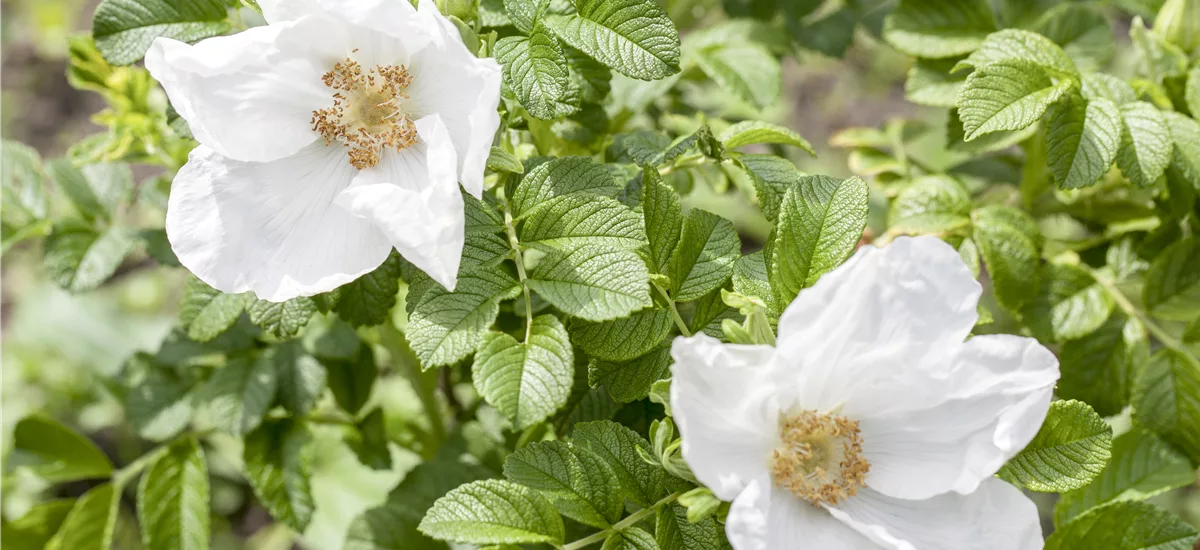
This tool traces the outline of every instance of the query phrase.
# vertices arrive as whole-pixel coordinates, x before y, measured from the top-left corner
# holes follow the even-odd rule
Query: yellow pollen
[[[780,422],[781,443],[773,452],[770,458],[771,471],[776,484],[816,506],[823,504],[835,505],[856,494],[859,488],[865,486],[864,479],[871,466],[862,456],[861,433],[858,422],[839,416],[811,411],[803,411],[797,414],[783,417]]]
[[[348,58],[323,75],[323,83],[332,90],[333,106],[313,111],[311,122],[315,131],[325,138],[327,146],[336,141],[347,147],[350,164],[359,170],[376,166],[380,161],[382,151],[387,147],[399,151],[416,143],[418,137],[415,124],[401,106],[401,102],[409,97],[404,91],[412,82],[412,77],[404,66],[380,65],[365,72],[359,63],[352,58]]]

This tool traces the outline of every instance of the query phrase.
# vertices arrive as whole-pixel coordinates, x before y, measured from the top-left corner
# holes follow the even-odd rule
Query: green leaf
[[[436,539],[472,544],[503,544],[536,543],[562,544],[565,536],[563,523],[552,504],[533,490],[510,482],[499,480],[475,481],[457,488],[436,501],[420,523],[419,531]]]
[[[664,153],[671,145],[672,141],[670,137],[660,132],[643,130],[613,135],[613,142],[607,150],[607,156],[612,162],[629,163],[641,165],[648,164],[656,166],[666,162]]]
[[[583,246],[567,252],[552,252],[540,260],[529,273],[529,287],[551,304],[568,315],[591,321],[603,321],[625,316],[632,312],[651,305],[649,293],[649,276],[645,264],[635,252],[598,246]]]
[[[522,32],[527,34],[531,33],[550,6],[550,0],[503,0],[503,7],[511,22],[515,26]]]
[[[900,51],[917,57],[938,58],[951,57],[970,53],[981,45],[988,34],[997,29],[991,8],[986,0],[902,0],[893,12],[884,20],[883,37]]]
[[[1145,276],[1142,299],[1147,309],[1155,316],[1166,319],[1184,321],[1192,320],[1200,309],[1200,240],[1187,238],[1173,244],[1164,250],[1155,258]]]
[[[271,362],[277,371],[278,401],[290,412],[298,416],[304,416],[313,408],[327,386],[327,372],[320,362],[306,352],[299,341],[291,341],[271,347],[264,351],[260,360]]]
[[[1001,63],[1013,64],[1024,62],[1045,70],[1052,76],[1074,78],[1078,76],[1078,71],[1070,57],[1063,49],[1048,38],[1037,33],[1018,29],[1006,29],[988,35],[986,39],[968,58],[958,63],[952,70],[956,72],[965,67],[972,67],[978,69]]]
[[[678,32],[668,16],[654,0],[575,0],[576,15],[548,15],[544,21],[563,41],[626,76],[643,80],[661,79],[679,72],[680,44]]]
[[[514,216],[519,219],[529,216],[553,197],[576,194],[613,196],[620,191],[611,173],[604,166],[587,157],[561,157],[538,165],[527,173],[510,200]]]
[[[1094,70],[1107,65],[1115,50],[1115,43],[1112,27],[1105,15],[1094,5],[1088,5],[1080,3],[1063,3],[1056,6],[1042,16],[1033,30],[1059,44],[1082,70]]]
[[[602,545],[601,550],[658,550],[658,546],[653,536],[641,528],[635,527],[630,527],[614,533],[607,538]]]
[[[249,294],[225,294],[209,286],[201,280],[193,277],[186,284],[180,306],[180,325],[187,330],[188,337],[198,342],[209,342],[232,327],[254,298]]]
[[[616,200],[606,197],[590,197],[582,195],[570,195],[554,198],[542,204],[524,223],[519,234],[521,244],[546,250],[559,249],[570,249],[586,245],[596,245],[634,250],[643,246],[647,239],[639,215]]]
[[[598,359],[617,362],[630,360],[642,355],[661,344],[667,337],[674,325],[671,312],[664,308],[652,308],[633,313],[628,317],[597,323],[583,321],[572,325],[571,340],[590,356]]]
[[[370,399],[371,393],[378,375],[378,370],[371,346],[362,344],[352,358],[347,360],[323,358],[321,361],[326,370],[327,383],[339,407],[352,415],[357,415]]]
[[[691,56],[703,72],[723,89],[755,107],[762,109],[775,104],[779,99],[782,83],[780,62],[765,48],[751,43],[717,44],[700,48]]]
[[[278,376],[275,364],[268,358],[254,359],[242,357],[232,360],[213,374],[204,387],[200,389],[200,398],[213,424],[221,430],[234,435],[244,435],[256,429],[262,422],[276,396]]]
[[[513,36],[502,38],[495,45],[493,54],[502,67],[505,80],[523,106],[534,116],[543,119],[550,119],[567,114],[575,109],[565,104],[569,84],[566,58],[557,40],[539,25],[533,29],[529,37]]]
[[[724,285],[732,275],[734,263],[740,255],[741,244],[736,231],[731,222],[712,213],[699,209],[692,209],[684,221],[679,245],[668,262],[668,271],[671,278],[672,296],[676,301],[685,302],[695,300]]]
[[[1154,353],[1147,364],[1138,375],[1132,394],[1133,416],[1135,422],[1152,430],[1166,441],[1189,456],[1193,463],[1200,463],[1200,430],[1196,429],[1200,424],[1200,362],[1192,353],[1165,348]]]
[[[1045,421],[1035,437],[1019,454],[1011,459],[999,472],[1000,476],[1030,490],[1045,492],[1062,492],[1083,487],[1092,481],[1107,464],[1111,455],[1112,428],[1087,404],[1077,401],[1054,401],[1051,405]]]
[[[1200,66],[1191,69],[1188,73],[1185,90],[1185,100],[1189,111],[1195,116],[1200,116]]]
[[[1167,120],[1171,135],[1171,140],[1174,144],[1172,157],[1169,167],[1170,174],[1175,174],[1187,181],[1190,186],[1196,189],[1200,189],[1200,125],[1194,119],[1175,112],[1168,111],[1163,113]]]
[[[116,490],[112,482],[107,482],[90,489],[77,500],[65,519],[57,534],[46,546],[46,550],[109,550],[112,546],[119,510],[121,492]]]
[[[6,205],[0,213],[0,220],[14,227],[25,227],[46,217],[49,207],[44,173],[40,156],[36,150],[21,143],[3,139],[0,148],[0,196]]]
[[[454,364],[472,353],[482,340],[483,336],[495,321],[499,311],[499,301],[516,297],[521,291],[517,281],[502,271],[491,269],[479,269],[460,273],[455,291],[448,291],[438,286],[422,294],[412,313],[406,335],[423,368]]]
[[[958,94],[966,80],[966,75],[955,75],[950,72],[956,61],[952,59],[918,59],[909,71],[905,83],[905,98],[909,101],[917,104],[935,107],[950,108],[955,106]]]
[[[928,234],[943,235],[969,227],[970,223],[971,199],[965,188],[955,179],[946,175],[930,175],[916,178],[899,193],[888,213],[888,232],[898,234]]]
[[[660,347],[634,359],[624,362],[613,362],[594,360],[589,364],[588,371],[589,381],[593,386],[603,384],[613,399],[621,403],[632,402],[646,397],[654,383],[667,377],[671,360],[669,347]]]
[[[803,175],[790,160],[773,155],[757,154],[739,156],[735,161],[747,174],[752,180],[754,184],[759,206],[764,216],[769,220],[773,221],[778,217],[779,208],[788,189],[798,184]]]
[[[1114,439],[1112,445],[1112,456],[1109,463],[1094,481],[1085,487],[1062,494],[1054,510],[1054,522],[1060,528],[1070,520],[1090,510],[1112,502],[1137,501],[1180,487],[1192,484],[1195,480],[1195,471],[1186,457],[1172,449],[1152,434],[1141,429],[1135,429]]]
[[[171,438],[185,428],[191,420],[193,412],[193,399],[192,390],[199,380],[187,372],[160,363],[147,354],[138,353],[127,362],[122,370],[120,381],[124,394],[125,417],[141,437],[155,441],[161,441]]]
[[[247,479],[260,503],[266,508],[272,517],[298,532],[303,532],[311,519],[315,506],[310,485],[312,459],[310,442],[311,436],[307,425],[290,419],[266,423],[246,436],[243,457]]]
[[[1075,189],[1091,185],[1105,175],[1116,159],[1121,133],[1121,121],[1120,112],[1115,103],[1105,99],[1098,99],[1087,102],[1076,96],[1051,107],[1046,134],[1046,150],[1055,182],[1063,189]]]
[[[1051,105],[1065,96],[1073,84],[1068,79],[1055,83],[1032,63],[1020,60],[1004,60],[979,68],[969,76],[958,97],[958,109],[968,141],[993,132],[1021,130],[1037,122]]]
[[[743,121],[731,126],[721,133],[719,139],[727,150],[755,144],[778,144],[796,146],[815,156],[815,153],[808,141],[799,134],[785,127],[763,121]]]
[[[1090,101],[1101,99],[1106,99],[1119,106],[1137,100],[1137,94],[1130,85],[1120,78],[1106,73],[1086,73],[1081,76],[1083,96]]]
[[[616,474],[602,459],[587,449],[573,448],[563,441],[543,441],[532,443],[509,455],[504,462],[504,474],[508,480],[540,491],[549,496],[560,513],[587,525],[600,528],[608,527],[620,517],[623,501],[618,490]]]
[[[347,434],[345,441],[347,445],[355,454],[361,464],[376,470],[390,470],[392,466],[391,452],[388,445],[389,440],[383,408],[376,408],[355,424],[352,433]]]
[[[653,167],[647,166],[643,168],[642,209],[644,226],[647,237],[650,264],[653,271],[660,274],[666,274],[672,252],[676,247],[682,231],[683,220],[681,200],[677,192],[671,187],[663,183],[661,177]]]
[[[603,459],[612,469],[626,497],[644,507],[650,506],[664,495],[663,484],[664,469],[650,464],[641,458],[642,453],[650,454],[652,448],[647,441],[631,429],[611,421],[594,421],[576,424],[572,433],[573,444],[587,449]]]
[[[570,93],[576,94],[583,102],[600,103],[606,100],[611,90],[612,73],[609,68],[589,57],[584,53],[569,46],[564,46],[563,50],[566,57],[571,87]]]
[[[109,279],[136,245],[136,240],[131,232],[120,228],[112,228],[100,232],[85,228],[56,229],[44,242],[44,266],[50,279],[59,286],[71,292],[81,292],[93,289]]]
[[[21,550],[43,550],[60,528],[69,512],[73,508],[75,501],[70,499],[54,499],[36,504],[18,518],[11,520],[0,520],[0,546]]]
[[[372,326],[381,324],[387,320],[389,313],[396,302],[401,272],[400,256],[395,252],[376,269],[343,286],[338,289],[338,300],[334,310],[342,319],[355,326]]]
[[[1120,146],[1116,160],[1118,166],[1126,177],[1137,186],[1150,187],[1162,175],[1171,159],[1172,149],[1171,133],[1164,114],[1151,104],[1143,101],[1138,101],[1121,105],[1122,127]]]
[[[166,37],[190,43],[227,33],[231,27],[227,20],[227,6],[220,0],[191,0],[184,2],[165,0],[103,0],[93,13],[92,32],[97,47],[107,61],[115,65],[129,65],[141,59],[157,37]]]
[[[154,461],[142,478],[138,488],[137,512],[144,546],[147,550],[205,550],[209,549],[210,529],[209,484],[205,455],[196,439],[186,438],[170,445],[164,454]]]
[[[1163,509],[1151,504],[1142,502],[1119,502],[1099,509],[1066,524],[1047,539],[1045,550],[1067,550],[1093,548],[1103,548],[1107,550],[1190,550],[1198,537],[1197,531],[1178,517]]]
[[[1090,404],[1102,416],[1118,415],[1128,403],[1135,374],[1149,358],[1148,344],[1144,328],[1138,320],[1114,314],[1103,326],[1079,339],[1067,341],[1062,347],[1059,355],[1061,374],[1056,393],[1060,398],[1081,400]]]
[[[947,148],[952,151],[969,153],[976,156],[1008,149],[1026,140],[1035,134],[1038,129],[1038,124],[1033,124],[1021,130],[993,132],[976,138],[970,141],[966,141],[966,135],[958,108],[951,108],[948,114],[946,129],[946,136]],[[876,161],[882,165],[876,170],[893,172],[899,176],[905,175],[904,167],[890,156],[882,153],[876,153],[883,158]]]
[[[271,334],[277,338],[283,339],[295,337],[317,311],[317,307],[311,298],[299,297],[282,302],[272,302],[259,299],[250,304],[247,309],[250,321],[267,333]]]
[[[512,154],[498,147],[493,146],[490,150],[486,164],[487,168],[496,171],[503,171],[518,174],[524,174],[524,168],[519,159]]]
[[[112,472],[112,464],[100,449],[88,439],[55,420],[43,415],[33,415],[25,418],[18,422],[13,431],[13,454],[14,465],[28,466],[33,473],[51,483],[59,483],[87,479],[108,477]]]
[[[768,311],[776,317],[782,310],[776,300],[776,295],[772,289],[769,279],[769,271],[763,251],[758,251],[739,258],[735,265],[733,280],[733,287],[735,291],[743,295],[752,296],[762,299],[768,306]]]
[[[1037,278],[1041,238],[1035,223],[1023,211],[1001,206],[986,206],[972,212],[973,237],[987,266],[988,272],[998,303],[1011,311],[1019,311],[1024,304],[1037,296],[1039,289]]]
[[[519,430],[537,424],[555,412],[567,402],[574,377],[574,356],[566,329],[556,317],[547,314],[535,317],[530,327],[527,342],[521,343],[507,333],[491,332],[485,335],[476,354],[472,375],[476,389],[485,400],[512,421]]]
[[[45,169],[47,174],[64,194],[68,197],[78,213],[86,220],[111,220],[114,211],[122,200],[127,196],[132,186],[132,177],[127,165],[105,164],[87,165],[81,168],[76,167],[70,159],[56,159],[46,164]]]
[[[838,180],[824,176],[807,176],[801,179],[800,184],[789,190],[782,203],[770,260],[769,279],[779,304],[789,304],[803,288],[811,287],[824,274],[840,265],[854,251],[866,225],[868,190],[866,182],[858,177]]]
[[[1087,271],[1075,266],[1059,264],[1047,264],[1039,273],[1041,291],[1038,297],[1027,305],[1023,317],[1035,334],[1044,341],[1062,341],[1085,337],[1103,325],[1115,307],[1112,297]]]
[[[688,522],[686,508],[675,503],[658,508],[656,518],[656,541],[660,550],[722,550],[730,548],[720,524],[710,517],[695,523]]]

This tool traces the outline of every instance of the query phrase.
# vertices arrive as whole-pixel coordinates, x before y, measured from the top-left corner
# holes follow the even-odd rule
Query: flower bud
[[[1177,46],[1186,52],[1190,53],[1200,45],[1200,0],[1167,0],[1159,11],[1154,23],[1153,30],[1159,37]]]
[[[436,0],[436,5],[438,9],[443,15],[456,17],[463,21],[473,21],[477,16],[479,5],[479,0]]]

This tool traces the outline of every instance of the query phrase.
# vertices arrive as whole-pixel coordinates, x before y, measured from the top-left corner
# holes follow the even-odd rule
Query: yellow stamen
[[[780,420],[781,445],[771,455],[771,470],[775,483],[814,505],[828,504],[834,505],[857,493],[858,489],[865,486],[864,479],[871,466],[862,456],[861,433],[858,422],[840,416],[812,411],[803,411]]]
[[[399,151],[416,143],[418,137],[415,124],[401,106],[401,101],[409,98],[405,91],[412,82],[412,77],[404,66],[380,65],[364,72],[360,64],[351,57],[342,62],[337,63],[332,70],[323,75],[323,83],[334,91],[332,107],[313,111],[312,121],[313,129],[325,138],[327,145],[336,141],[346,145],[351,165],[360,170],[376,166],[385,147]]]

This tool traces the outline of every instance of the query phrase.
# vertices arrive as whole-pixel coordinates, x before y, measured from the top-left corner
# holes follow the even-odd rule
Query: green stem
[[[147,467],[168,451],[169,444],[165,444],[159,446],[144,454],[130,463],[113,473],[113,483],[115,487],[124,487]]]
[[[1088,269],[1095,280],[1113,299],[1117,306],[1129,316],[1138,319],[1148,332],[1164,346],[1190,358],[1195,362],[1196,358],[1192,351],[1177,338],[1165,329],[1160,326],[1143,311],[1136,306],[1132,302],[1117,286],[1115,282],[1103,274],[1093,269]]]
[[[437,370],[422,371],[418,358],[400,332],[389,323],[384,323],[380,329],[381,343],[388,349],[394,362],[398,364],[399,370],[411,383],[431,424],[430,440],[424,453],[429,459],[447,438],[446,424],[442,409],[437,397]]]
[[[674,320],[682,335],[686,337],[692,336],[691,332],[686,324],[683,320],[676,306],[675,300],[671,297],[667,291],[657,284],[652,284],[666,300],[672,313]]]
[[[514,222],[508,201],[504,199],[502,203],[504,214],[504,223],[510,246],[514,254],[514,261],[516,265],[519,281],[521,285],[524,297],[526,323],[525,340],[526,344],[530,340],[533,318],[531,296],[521,248],[517,235]]]
[[[576,550],[603,541],[613,534],[637,524],[655,513],[659,507],[671,503],[680,497],[684,492],[676,492],[660,500],[649,507],[638,511],[613,525],[612,527],[562,546],[560,550]]]

